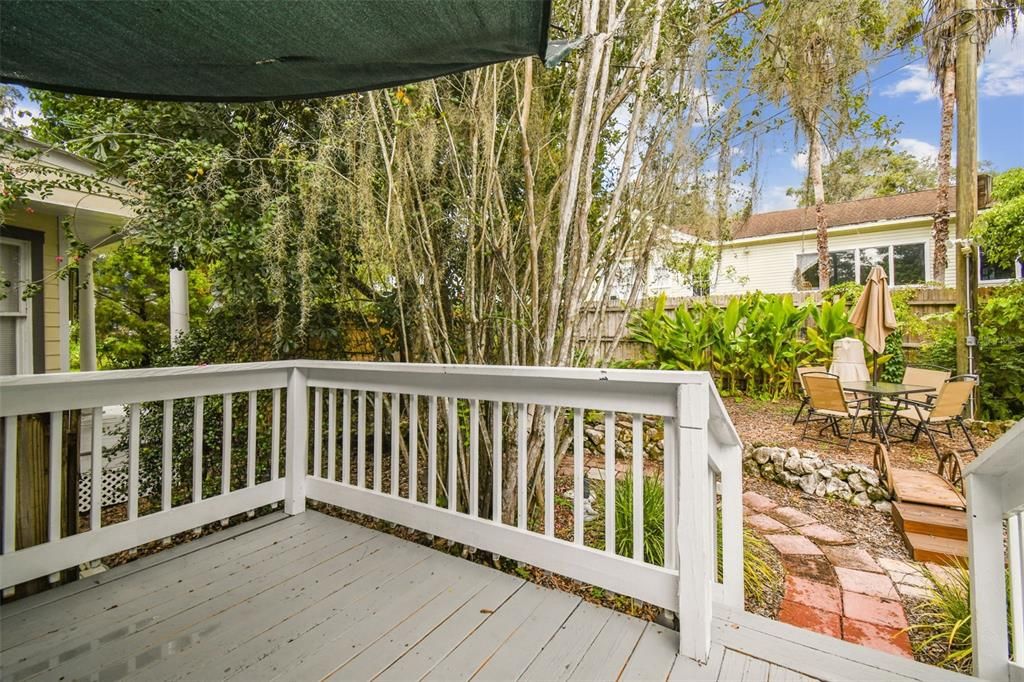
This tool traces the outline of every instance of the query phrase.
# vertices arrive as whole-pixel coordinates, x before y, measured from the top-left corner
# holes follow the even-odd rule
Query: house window
[[[1020,261],[1015,262],[1012,267],[1008,267],[998,266],[988,261],[985,256],[984,251],[979,248],[978,255],[979,281],[985,283],[1008,281],[1016,279],[1018,275],[1018,271],[1021,265]]]
[[[31,246],[28,242],[4,238],[0,242],[0,330],[0,375],[9,375],[32,372],[31,306],[29,302],[22,299],[22,282],[29,278]]]
[[[865,283],[873,266],[878,265],[884,269],[890,285],[907,285],[924,283],[926,279],[925,243],[916,243],[891,246],[869,247],[829,252],[832,273],[831,280],[832,285],[848,282]],[[813,253],[798,254],[798,289],[817,289],[820,285],[818,271],[817,254]]]
[[[856,262],[854,250],[843,250],[829,253],[831,276],[831,284],[837,284],[850,281],[855,281],[856,275]],[[816,289],[820,287],[818,257],[816,253],[798,254],[798,289]]]
[[[904,285],[925,283],[926,279],[925,243],[921,243],[896,245],[892,247],[892,284]]]

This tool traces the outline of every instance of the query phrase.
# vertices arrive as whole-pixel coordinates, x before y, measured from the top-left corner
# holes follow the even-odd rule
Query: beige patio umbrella
[[[876,265],[871,270],[863,292],[852,312],[850,318],[851,323],[863,333],[865,343],[872,350],[874,362],[871,381],[878,383],[878,355],[884,351],[886,337],[896,329],[898,325],[887,283],[887,275],[881,266]]]

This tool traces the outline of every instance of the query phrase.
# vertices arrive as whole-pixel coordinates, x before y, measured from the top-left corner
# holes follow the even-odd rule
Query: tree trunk
[[[947,267],[947,244],[949,233],[949,182],[951,171],[951,163],[955,93],[955,66],[951,64],[945,68],[941,88],[941,114],[939,154],[937,160],[937,181],[938,185],[935,214],[933,224],[933,258],[932,279],[941,282],[945,281],[945,274]]]
[[[815,116],[809,122],[808,136],[809,140],[808,171],[810,175],[814,198],[817,236],[817,246],[819,270],[819,286],[822,291],[830,286],[831,275],[829,258],[827,225],[824,207],[825,202],[822,169],[822,141],[820,133],[817,129],[817,121]]]

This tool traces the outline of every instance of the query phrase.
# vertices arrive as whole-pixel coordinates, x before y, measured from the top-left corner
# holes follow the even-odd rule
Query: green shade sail
[[[545,57],[551,0],[0,0],[0,81],[44,89],[112,97],[196,101],[244,101],[306,98],[363,91],[413,82],[507,60],[531,56]]]

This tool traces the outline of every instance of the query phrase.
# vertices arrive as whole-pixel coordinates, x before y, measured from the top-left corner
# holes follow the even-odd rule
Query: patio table
[[[841,382],[844,390],[857,394],[868,396],[870,400],[868,404],[872,422],[871,435],[879,437],[888,449],[889,445],[888,436],[884,428],[881,412],[881,399],[885,397],[896,397],[913,393],[926,392],[934,389],[925,386],[886,382],[856,381]]]

